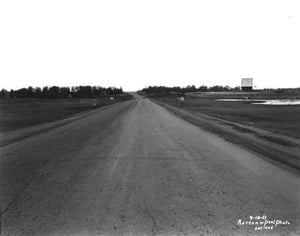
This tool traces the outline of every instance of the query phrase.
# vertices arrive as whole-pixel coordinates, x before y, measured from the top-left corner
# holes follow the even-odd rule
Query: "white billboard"
[[[240,86],[245,87],[253,87],[253,78],[242,78],[242,85]]]

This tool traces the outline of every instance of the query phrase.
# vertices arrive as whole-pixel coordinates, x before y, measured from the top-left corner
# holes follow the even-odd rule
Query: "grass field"
[[[93,98],[89,99],[87,98],[81,99],[77,98],[61,99],[42,99],[28,98],[0,99],[0,132],[14,130],[34,125],[58,120],[66,118],[71,116],[77,113],[85,111],[92,110],[92,104],[96,103],[98,107],[108,105],[116,102],[128,100],[132,98],[132,95],[128,94],[124,94],[123,96],[119,96],[112,102],[107,98]]]
[[[300,105],[290,106],[279,106],[256,104],[252,104],[249,102],[239,102],[217,101],[217,99],[228,98],[242,98],[247,97],[253,99],[299,98],[299,95],[295,94],[291,96],[285,94],[265,93],[261,92],[253,93],[217,93],[205,93],[191,94],[186,96],[183,109],[195,112],[199,112],[223,119],[249,125],[263,129],[272,131],[276,133],[282,134],[297,138],[300,138]],[[171,95],[167,96],[155,96],[154,98],[171,105],[176,106],[176,97]]]

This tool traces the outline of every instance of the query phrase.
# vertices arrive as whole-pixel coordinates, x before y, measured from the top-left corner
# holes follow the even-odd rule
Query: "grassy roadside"
[[[191,95],[185,97],[184,105],[181,109],[192,112],[206,114],[211,116],[238,123],[248,125],[265,130],[295,138],[300,138],[300,124],[299,120],[300,116],[300,105],[290,106],[268,106],[260,104],[252,104],[249,102],[237,102],[217,101],[217,99],[226,98],[239,98],[247,96],[247,95],[239,93],[238,94],[230,93],[225,94],[219,93],[213,93],[209,94]],[[176,102],[176,97],[171,95],[167,96],[152,96],[152,98],[175,107],[180,107]],[[250,93],[251,98],[255,99],[270,98],[279,98],[274,94],[267,95],[256,93]]]
[[[287,166],[292,168],[293,171],[298,174],[300,169],[300,158],[299,156],[300,146],[299,142],[289,141],[291,140],[285,140],[272,135],[263,137],[259,134],[249,129],[240,128],[240,126],[233,126],[230,124],[226,123],[220,119],[215,119],[214,117],[201,114],[197,114],[193,112],[185,110],[180,107],[173,106],[161,101],[157,99],[151,99],[179,117],[201,128],[213,133],[230,142],[236,144],[245,148],[252,152],[254,152],[267,161],[276,163],[280,163],[282,167],[286,168]]]
[[[95,102],[97,108],[112,104],[118,102],[130,100],[134,97],[129,94],[124,94],[122,95],[116,96],[114,101],[110,101],[108,97],[102,98],[93,98],[89,99],[87,98],[81,99],[77,98],[59,99],[41,99],[31,98],[0,99],[0,132],[15,130],[22,128],[53,121],[59,120],[70,117],[75,114],[82,112],[87,111],[94,109],[92,106]]]

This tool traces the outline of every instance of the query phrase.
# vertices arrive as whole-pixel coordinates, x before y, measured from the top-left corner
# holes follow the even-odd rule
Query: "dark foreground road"
[[[36,134],[1,147],[1,181],[2,235],[9,235],[195,235],[218,234],[229,235],[262,234],[284,234],[288,235],[300,233],[300,183],[298,174],[270,163],[255,154],[196,127],[176,117],[148,99],[138,99],[113,105],[104,109],[100,109],[90,115]],[[255,226],[237,225],[238,220],[248,221],[250,216],[261,216],[266,215],[269,220],[289,221],[290,225],[278,226],[272,230],[254,231]]]

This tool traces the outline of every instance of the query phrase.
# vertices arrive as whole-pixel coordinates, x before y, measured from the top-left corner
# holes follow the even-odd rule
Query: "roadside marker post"
[[[184,97],[180,97],[181,105],[181,107],[183,107]]]

